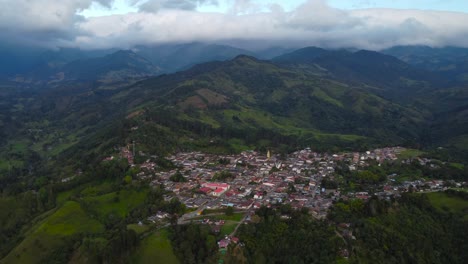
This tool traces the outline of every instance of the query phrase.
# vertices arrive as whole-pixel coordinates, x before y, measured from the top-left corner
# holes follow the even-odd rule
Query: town
[[[401,192],[414,191],[432,191],[445,189],[443,180],[429,180],[419,179],[412,181],[405,181],[398,184],[394,183],[396,175],[388,175],[386,182],[373,187],[372,192],[365,190],[353,192],[343,192],[339,186],[334,186],[327,188],[323,186],[323,180],[334,181],[337,174],[335,172],[337,164],[345,164],[350,171],[358,171],[368,166],[372,163],[380,165],[385,162],[396,161],[401,153],[407,150],[401,147],[389,147],[359,153],[355,152],[332,154],[318,153],[308,148],[294,152],[288,155],[273,154],[269,151],[262,153],[255,151],[245,151],[237,155],[217,155],[198,152],[178,153],[166,158],[178,168],[170,171],[158,171],[156,163],[149,160],[140,165],[140,171],[137,175],[138,179],[150,181],[152,186],[162,186],[174,194],[166,199],[177,197],[187,208],[197,209],[199,213],[206,209],[217,209],[232,207],[238,210],[248,210],[257,209],[263,206],[269,207],[282,204],[288,204],[294,209],[306,208],[315,218],[320,219],[324,218],[335,200],[361,199],[366,200],[374,194],[383,199],[400,196]],[[133,156],[130,146],[121,150],[121,156],[128,159],[129,163],[133,165]],[[416,161],[423,165],[434,166],[429,159],[417,157]],[[454,183],[460,186],[464,183]],[[403,160],[404,163],[411,160]]]

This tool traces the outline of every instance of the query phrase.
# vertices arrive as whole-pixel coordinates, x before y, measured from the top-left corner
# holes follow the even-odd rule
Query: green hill
[[[226,137],[243,139],[248,146],[262,139],[273,141],[272,145],[284,143],[299,142],[304,145],[330,141],[335,141],[336,145],[344,142],[348,143],[365,139],[369,142],[380,142],[384,144],[399,144],[410,138],[417,138],[423,125],[424,115],[420,112],[391,102],[360,87],[299,72],[247,56],[240,56],[230,61],[198,65],[186,72],[158,77],[141,82],[112,96],[111,100],[117,104],[129,106],[129,113],[134,105],[143,110],[135,120],[151,120],[156,123],[171,128],[174,133],[181,134],[184,125],[190,124],[194,129],[184,132],[215,137]],[[333,146],[333,143],[323,145]]]
[[[54,213],[33,227],[24,240],[2,260],[2,263],[42,263],[47,261],[53,255],[64,255],[65,258],[69,252],[69,244],[74,242],[72,236],[82,233],[86,233],[90,234],[97,233],[104,231],[103,225],[96,220],[89,218],[83,210],[79,203],[70,201],[66,203]]]

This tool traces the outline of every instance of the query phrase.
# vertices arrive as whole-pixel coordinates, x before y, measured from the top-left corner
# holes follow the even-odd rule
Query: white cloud
[[[58,1],[46,0],[0,0],[0,38],[8,38],[9,41],[15,41],[28,42],[32,44],[49,45],[65,45],[74,39],[78,33],[75,28],[83,21],[83,17],[77,15],[76,13],[89,7],[94,1],[109,8],[113,0],[62,0]]]
[[[215,0],[150,0],[139,6],[139,11],[146,12],[155,13],[163,9],[168,9],[189,10],[194,10],[200,5],[208,4],[209,5],[217,5],[219,1]]]
[[[155,44],[159,43],[200,41],[213,42],[248,41],[267,46],[282,44],[290,46],[315,45],[325,47],[353,47],[371,49],[379,49],[397,45],[421,44],[435,46],[451,45],[468,47],[468,14],[464,13],[432,11],[388,9],[343,10],[330,7],[325,0],[310,0],[291,12],[287,12],[278,4],[271,4],[269,10],[258,11],[254,1],[244,0],[232,1],[231,13],[209,13],[197,12],[195,7],[200,4],[210,4],[215,2],[208,0],[160,0],[148,2],[157,6],[144,12],[100,17],[84,18],[75,15],[76,11],[90,6],[91,0],[80,0],[58,1],[38,0],[32,1],[22,0],[0,11],[0,29],[10,29],[10,35],[15,33],[23,38],[28,38],[51,45],[79,46],[84,48],[129,47],[140,44]],[[102,4],[110,4],[113,0],[102,0]]]
[[[65,30],[74,25],[77,21],[76,12],[88,8],[92,2],[97,2],[107,7],[114,0],[62,0],[58,1],[44,0],[13,0],[0,0],[0,26],[3,28],[13,27],[19,29],[32,31],[39,30]]]

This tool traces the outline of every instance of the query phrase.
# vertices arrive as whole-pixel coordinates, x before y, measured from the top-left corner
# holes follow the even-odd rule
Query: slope
[[[154,76],[159,72],[158,68],[151,64],[151,62],[131,51],[120,50],[100,57],[89,57],[93,55],[99,56],[107,53],[94,52],[94,53],[77,50],[72,49],[54,53],[54,52],[45,53],[36,66],[30,71],[24,74],[16,76],[13,80],[19,83],[27,83],[44,84],[45,87],[56,84],[57,82],[70,81],[86,81],[90,82],[97,81],[105,83],[114,83],[123,82],[130,79],[139,79],[150,76]]]
[[[195,43],[180,44],[176,45],[172,44],[155,46],[154,47],[148,46],[140,46],[136,47],[135,52],[141,56],[146,58],[154,64],[161,68],[162,72],[170,73],[187,69],[192,66],[201,63],[218,60],[222,61],[231,59],[238,55],[245,54],[250,55],[252,52],[242,49],[231,47],[232,46],[213,44],[207,44],[195,42]]]
[[[310,144],[331,141],[324,144],[330,146],[332,141],[338,144],[365,139],[369,142],[385,144],[395,144],[403,142],[407,139],[417,137],[422,124],[423,115],[417,112],[390,102],[361,88],[280,67],[271,63],[246,56],[239,56],[230,61],[203,64],[181,73],[163,76],[143,81],[113,96],[111,101],[117,104],[144,109],[141,119],[152,120],[160,125],[171,126],[173,130],[180,130],[181,126],[191,126],[191,130],[184,129],[186,133],[193,131],[215,137],[224,134],[224,138],[234,137],[243,140],[247,145],[254,144],[263,138],[273,145],[284,143]]]
[[[468,49],[457,47],[449,47],[433,48],[425,46],[398,46],[384,50],[381,52],[394,56],[411,65],[418,68],[435,72],[439,75],[439,78],[449,81],[450,86],[454,86],[468,83]]]

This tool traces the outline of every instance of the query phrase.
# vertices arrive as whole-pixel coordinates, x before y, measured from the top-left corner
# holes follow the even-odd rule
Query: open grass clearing
[[[226,236],[224,235],[229,235],[234,231],[236,227],[239,223],[238,221],[226,221],[224,225],[222,226],[220,231],[221,235]]]
[[[425,152],[415,149],[407,149],[403,151],[398,155],[400,159],[405,159],[414,158],[422,155],[426,153]]]
[[[432,205],[438,209],[445,211],[448,211],[454,213],[464,213],[465,215],[465,219],[468,219],[468,200],[465,200],[459,197],[451,196],[443,192],[434,192],[432,193],[428,193],[427,195]]]
[[[128,226],[127,224],[127,229],[132,230],[134,230],[138,235],[142,234],[146,232],[151,228],[147,225],[141,224],[143,225],[137,224],[129,224]]]
[[[106,217],[110,214],[116,214],[123,218],[127,216],[131,211],[140,205],[144,202],[148,194],[148,190],[137,191],[135,190],[123,190],[118,192],[114,192],[94,197],[83,198],[88,205],[90,210],[96,212],[99,217]]]
[[[132,261],[134,263],[149,264],[156,263],[173,264],[180,263],[174,253],[172,246],[168,237],[168,231],[165,229],[163,229],[150,235],[142,240],[139,247],[134,254]]]
[[[92,234],[103,232],[104,228],[102,224],[96,220],[89,218],[81,207],[79,203],[72,201],[65,203],[62,207],[33,227],[29,235],[14,249],[2,260],[2,263],[46,263],[50,256],[62,247],[67,246],[68,238],[73,235],[81,233]]]

